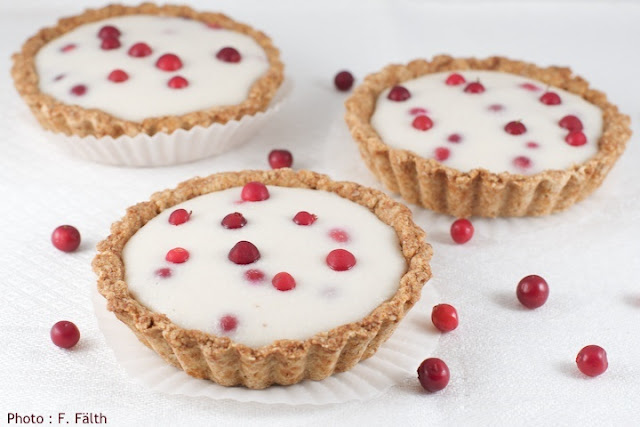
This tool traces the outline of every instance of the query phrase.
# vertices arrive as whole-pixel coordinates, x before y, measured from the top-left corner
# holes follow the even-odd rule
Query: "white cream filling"
[[[245,100],[252,85],[269,67],[265,52],[250,36],[228,30],[211,28],[199,21],[180,18],[145,15],[132,15],[112,18],[80,26],[45,45],[37,54],[35,60],[41,91],[65,103],[99,109],[119,118],[141,122],[144,118],[184,114],[217,106],[234,105]],[[104,25],[113,25],[121,31],[121,47],[113,50],[102,50],[98,32]],[[181,69],[169,72],[158,69],[155,64],[158,58],[165,53],[177,54],[184,65]],[[237,63],[227,63],[216,58],[216,54],[222,47],[232,47],[240,52],[242,59]],[[138,42],[145,42],[154,51],[148,57],[133,57],[128,54],[129,47]],[[174,89],[167,86],[169,79],[178,75],[186,78],[190,84],[186,88]],[[121,69],[129,75],[128,81],[117,83],[107,79],[113,69]],[[80,96],[70,93],[74,85],[86,85],[86,94]],[[77,47],[64,53],[61,49],[71,44]]]
[[[127,283],[134,296],[153,311],[166,314],[174,322],[182,327],[220,334],[220,317],[233,314],[238,320],[238,327],[228,335],[235,341],[255,348],[282,339],[306,339],[317,333],[361,319],[394,294],[407,267],[395,231],[364,207],[329,192],[269,186],[270,199],[259,202],[239,202],[241,188],[234,188],[198,197],[166,210],[145,225],[129,241],[123,249]],[[240,240],[250,241],[259,249],[261,257],[257,262],[244,266],[235,264],[228,259],[229,250]],[[349,271],[335,271],[327,266],[326,257],[329,252],[340,247],[355,255],[357,264]],[[295,289],[285,292],[276,290],[271,283],[272,276],[283,271],[291,274],[296,281]],[[225,229],[219,222],[231,212],[242,212],[248,223],[241,229]],[[189,250],[190,258],[184,264],[172,264],[164,260],[166,253],[175,246]],[[189,222],[176,226],[168,223],[169,214],[180,207],[192,212]],[[299,226],[291,220],[298,211],[307,211],[318,216],[317,221],[309,226]],[[265,281],[256,284],[245,280],[244,273],[251,268],[265,272]],[[341,244],[329,237],[329,232],[336,228],[345,230],[351,239]],[[173,275],[162,279],[153,273],[163,267],[171,267]]]
[[[394,148],[410,150],[423,157],[434,158],[435,149],[446,148],[451,152],[443,164],[462,171],[483,168],[493,172],[506,172],[524,174],[533,174],[549,169],[564,169],[587,160],[597,152],[597,144],[602,132],[603,121],[601,109],[580,97],[555,87],[547,88],[559,95],[562,101],[560,105],[548,106],[538,100],[547,89],[544,83],[519,76],[501,72],[464,70],[459,72],[468,82],[457,86],[446,85],[445,80],[452,72],[431,74],[401,83],[411,92],[411,97],[405,101],[397,102],[387,99],[389,90],[384,91],[378,99],[371,123],[384,142]],[[582,121],[587,141],[586,145],[575,147],[564,142],[568,131],[559,126],[558,122],[566,115],[575,115]],[[415,116],[409,113],[412,108],[425,108],[433,122],[433,127],[425,132],[411,127]],[[528,131],[521,135],[512,135],[504,131],[505,125],[511,121],[522,121]],[[467,83],[478,81],[486,88],[483,94],[472,94],[463,92]],[[515,166],[514,159],[521,156],[528,157],[531,165],[527,168]],[[461,135],[460,143],[449,142],[448,137],[453,134]],[[534,91],[520,87],[524,83],[534,84],[540,90]],[[502,106],[501,111],[491,111],[492,104]],[[538,144],[535,149],[527,145],[531,142]]]

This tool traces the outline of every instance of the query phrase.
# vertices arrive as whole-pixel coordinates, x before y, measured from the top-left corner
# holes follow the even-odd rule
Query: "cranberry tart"
[[[406,65],[392,65],[367,77],[346,102],[346,121],[368,167],[389,189],[402,195],[405,200],[439,212],[461,217],[476,215],[489,217],[543,215],[563,210],[587,196],[597,188],[623,151],[630,136],[629,119],[610,103],[602,92],[592,89],[587,82],[567,68],[553,67],[542,68],[529,63],[498,57],[483,59],[458,59],[442,55],[430,60],[415,60]]]
[[[197,125],[205,127],[215,123],[225,123],[265,110],[283,81],[283,68],[278,51],[265,34],[218,13],[198,12],[186,6],[161,6],[145,3],[135,7],[112,5],[60,20],[55,27],[43,29],[26,41],[19,53],[15,54],[12,72],[16,88],[43,127],[55,132],[86,137],[153,135],[160,132],[169,134],[179,129],[190,129]]]
[[[113,225],[110,237],[98,244],[98,253],[93,262],[100,293],[106,298],[108,309],[129,327],[141,341],[167,361],[195,377],[209,379],[221,385],[261,389],[273,384],[290,385],[306,379],[319,380],[345,370],[373,355],[419,298],[423,284],[430,278],[431,247],[424,241],[424,232],[413,223],[409,209],[380,192],[349,182],[336,182],[310,171],[275,170],[217,174],[184,182],[175,189],[154,194],[149,201],[130,207],[123,219]]]

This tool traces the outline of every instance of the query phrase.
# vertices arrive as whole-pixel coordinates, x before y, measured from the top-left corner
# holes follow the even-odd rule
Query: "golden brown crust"
[[[431,248],[424,240],[424,232],[413,223],[410,210],[405,206],[392,200],[381,192],[349,182],[336,182],[323,175],[308,171],[293,171],[288,168],[269,171],[248,171],[215,174],[204,178],[194,178],[180,184],[177,188],[156,193],[148,201],[129,208],[123,219],[113,224],[110,237],[98,244],[98,254],[93,261],[93,268],[98,276],[98,289],[107,300],[107,307],[122,321],[127,324],[142,342],[162,356],[165,360],[195,377],[208,379],[225,386],[243,385],[250,388],[259,389],[275,384],[288,385],[307,379],[319,380],[338,372],[346,371],[360,361],[373,355],[380,344],[388,338],[399,322],[420,297],[422,286],[431,276],[429,262],[432,253]],[[122,251],[129,238],[146,223],[163,210],[197,196],[229,188],[242,186],[251,180],[279,186],[308,188],[331,192],[368,208],[383,222],[395,229],[408,268],[400,281],[399,288],[394,296],[380,305],[361,321],[343,325],[329,331],[317,334],[304,341],[284,340],[256,349],[234,342],[227,337],[221,337],[194,330],[185,330],[172,323],[165,315],[150,311],[131,296],[126,285]]]
[[[442,55],[429,60],[415,60],[405,65],[389,65],[380,72],[369,75],[346,102],[346,121],[368,167],[388,189],[400,194],[405,200],[439,212],[461,217],[476,215],[489,217],[504,216],[528,216],[543,215],[563,210],[586,197],[597,188],[623,151],[631,134],[629,117],[619,112],[617,107],[608,102],[604,93],[591,89],[585,80],[573,74],[569,68],[555,67],[542,68],[530,63],[499,57],[491,57],[486,59],[458,58]],[[549,170],[530,176],[505,173],[493,173],[484,169],[475,169],[468,172],[461,172],[431,159],[423,158],[410,151],[392,148],[384,143],[370,123],[379,94],[386,88],[429,73],[466,69],[495,70],[529,77],[574,93],[602,109],[604,126],[597,154],[587,161],[564,170]]]
[[[80,15],[61,19],[55,27],[44,28],[24,43],[20,52],[13,55],[12,75],[17,90],[38,120],[45,129],[70,135],[88,136],[92,135],[98,137],[106,136],[117,137],[123,135],[134,136],[141,133],[152,135],[159,132],[171,133],[178,129],[189,129],[198,125],[206,127],[214,123],[224,123],[265,110],[281,84],[283,79],[283,65],[279,58],[279,51],[265,34],[218,13],[197,12],[186,6],[177,6],[171,5],[159,6],[149,3],[144,3],[138,6],[110,5],[100,9],[89,9]],[[245,34],[253,38],[264,50],[267,56],[270,66],[267,72],[253,84],[246,100],[236,105],[215,107],[179,116],[169,116],[148,118],[139,123],[118,118],[97,109],[87,109],[74,105],[65,104],[39,90],[39,80],[35,65],[35,55],[45,44],[83,24],[106,19],[112,17],[133,14],[145,14],[184,17],[215,25]]]

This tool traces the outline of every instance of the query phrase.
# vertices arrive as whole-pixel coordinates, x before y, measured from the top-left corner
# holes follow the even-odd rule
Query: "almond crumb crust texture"
[[[591,194],[598,187],[624,150],[631,133],[629,117],[619,112],[617,107],[610,103],[604,93],[590,88],[588,82],[576,75],[568,68],[554,66],[542,68],[530,63],[499,57],[491,57],[484,59],[460,58],[440,54],[429,61],[420,58],[405,65],[389,65],[379,72],[369,75],[345,102],[346,109],[345,120],[367,166],[388,189],[399,194],[407,201],[438,212],[460,217],[478,216],[489,217],[540,216],[562,211]],[[444,165],[435,160],[421,157],[410,151],[392,148],[383,142],[369,121],[375,110],[378,96],[387,88],[430,73],[466,70],[489,70],[506,72],[531,78],[578,95],[603,110],[603,128],[596,155],[585,162],[563,170],[548,170],[529,176],[506,173],[494,173],[484,169],[474,169],[468,172],[462,172]]]
[[[432,255],[431,246],[425,242],[425,233],[413,223],[410,210],[382,193],[350,182],[335,182],[324,175],[302,170],[279,169],[268,171],[246,171],[215,174],[204,178],[197,177],[179,184],[175,189],[158,192],[152,195],[150,200],[128,208],[125,216],[111,226],[111,235],[97,245],[98,253],[92,263],[94,271],[98,276],[98,289],[107,301],[107,308],[111,311],[134,332],[140,341],[159,354],[163,359],[194,377],[208,379],[225,386],[243,386],[253,389],[262,389],[274,384],[287,385],[294,384],[306,379],[319,380],[351,368],[360,361],[372,356],[378,348],[392,333],[400,321],[420,297],[421,289],[431,276],[429,261]],[[343,325],[326,332],[319,333],[305,340],[281,340],[259,348],[252,348],[233,342],[230,338],[213,335],[196,330],[186,330],[176,325],[164,314],[152,312],[131,296],[125,281],[125,267],[123,263],[123,249],[129,239],[143,226],[162,211],[197,196],[234,187],[241,187],[250,181],[258,181],[268,185],[314,189],[331,192],[366,207],[383,222],[395,230],[407,268],[400,281],[397,292],[360,321]]]
[[[160,6],[150,3],[144,3],[138,6],[110,5],[100,9],[89,9],[80,15],[60,19],[56,26],[43,29],[26,41],[19,52],[12,55],[13,65],[11,72],[16,89],[42,126],[48,130],[69,135],[104,137],[109,136],[116,138],[122,135],[133,136],[143,133],[151,136],[159,132],[170,133],[178,129],[188,130],[195,126],[206,127],[214,123],[225,123],[266,109],[283,81],[283,65],[279,57],[279,51],[265,34],[219,13],[198,12],[186,6],[166,5]],[[227,106],[219,106],[178,116],[151,117],[139,122],[135,122],[117,118],[98,109],[87,109],[77,106],[63,103],[39,90],[39,80],[35,64],[35,56],[42,47],[56,38],[84,24],[115,17],[136,14],[182,17],[196,20],[247,35],[253,38],[264,50],[270,66],[266,73],[253,84],[245,101],[239,104]]]

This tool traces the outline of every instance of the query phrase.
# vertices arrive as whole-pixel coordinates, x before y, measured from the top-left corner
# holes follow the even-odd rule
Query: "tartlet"
[[[413,223],[409,209],[380,192],[349,182],[336,182],[323,175],[311,172],[281,169],[272,171],[249,171],[215,174],[205,178],[195,178],[182,183],[175,189],[155,193],[148,202],[138,204],[128,209],[124,218],[112,226],[110,236],[99,244],[93,267],[98,277],[98,289],[107,301],[107,307],[134,332],[140,341],[158,353],[163,359],[194,377],[208,379],[225,386],[241,385],[253,389],[262,389],[273,384],[290,385],[306,379],[320,380],[336,373],[346,371],[360,361],[373,355],[419,298],[422,287],[431,275],[429,264],[432,249],[424,240],[424,232]],[[241,331],[237,324],[263,322],[258,314],[235,318],[223,317],[213,330],[191,329],[179,326],[165,313],[154,311],[139,301],[143,296],[140,286],[130,287],[126,280],[135,281],[137,266],[131,261],[128,270],[124,260],[132,260],[129,253],[139,251],[135,243],[127,250],[127,244],[149,222],[167,228],[166,222],[176,210],[178,204],[189,203],[180,221],[190,221],[191,215],[219,229],[221,233],[239,233],[239,229],[249,232],[257,217],[247,213],[255,203],[266,203],[270,201],[250,202],[251,206],[230,204],[244,213],[247,221],[239,222],[237,216],[225,225],[226,232],[209,219],[203,219],[195,203],[203,203],[206,197],[239,197],[249,183],[253,185],[266,184],[274,193],[274,203],[283,199],[282,192],[295,191],[317,192],[345,203],[352,202],[386,228],[390,227],[402,266],[399,280],[391,284],[389,297],[381,299],[368,309],[363,317],[299,339],[277,339],[271,343],[250,346],[236,341],[233,333]],[[312,279],[300,281],[292,288],[288,282],[278,283],[275,274],[272,284],[266,283],[258,291],[272,295],[285,295],[288,299],[271,308],[286,312],[288,305],[295,304],[296,292],[311,288]],[[234,260],[231,250],[228,259],[213,261],[214,270],[253,268],[255,257],[248,261]],[[323,218],[310,214],[302,219],[287,217],[285,222],[305,232],[314,227],[321,227]],[[362,265],[343,269],[331,267],[334,279],[384,260],[368,261],[363,256]],[[160,286],[166,286],[162,280],[173,273],[158,270]],[[279,270],[269,270],[269,264],[256,264],[270,275]],[[334,298],[336,289],[321,293],[329,299]],[[273,262],[274,255],[267,248],[264,258]],[[183,264],[170,264],[178,276]],[[254,285],[245,283],[248,288],[241,291],[251,293]],[[335,242],[347,242],[339,232]],[[248,279],[253,283],[256,272],[252,269]],[[208,239],[214,247],[221,239]],[[161,245],[162,239],[149,240]],[[194,263],[200,251],[192,255]],[[206,311],[216,312],[217,308],[212,307]],[[145,236],[139,233],[138,242]],[[359,236],[367,235],[365,229]],[[342,292],[338,284],[337,293]]]
[[[265,110],[283,81],[283,65],[279,58],[279,51],[265,34],[218,13],[198,12],[186,6],[157,6],[148,2],[137,6],[110,5],[100,9],[86,11],[76,16],[60,19],[56,26],[43,29],[24,43],[20,52],[13,55],[12,74],[17,90],[42,126],[51,131],[68,135],[102,137],[135,136],[141,134],[154,135],[160,132],[170,134],[179,129],[189,130],[195,126],[207,127],[215,123],[223,124]],[[100,80],[100,84],[109,80],[113,91],[123,90],[124,85],[146,80],[145,84],[152,80],[149,76],[161,74],[162,84],[157,90],[166,90],[166,85],[176,92],[186,93],[185,86],[203,83],[196,78],[190,80],[188,73],[193,64],[188,62],[178,66],[168,61],[160,66],[160,54],[175,54],[166,50],[158,40],[171,40],[169,27],[165,35],[152,31],[146,33],[155,37],[156,42],[145,41],[145,34],[129,41],[126,31],[106,32],[98,33],[99,27],[91,37],[56,46],[65,36],[103,21],[110,26],[113,19],[122,19],[126,17],[152,17],[158,21],[181,17],[177,22],[185,28],[199,22],[212,31],[227,32],[236,38],[245,36],[263,51],[265,66],[265,71],[250,83],[248,92],[242,101],[205,107],[199,106],[192,111],[188,106],[177,113],[148,115],[143,110],[138,117],[138,108],[130,108],[134,118],[121,117],[117,103],[112,108],[86,107],[63,101],[42,90],[42,85],[49,84],[54,92],[53,85],[61,85],[78,100],[92,93],[91,82],[79,81],[72,82],[74,70],[46,76],[47,82],[39,75],[37,56],[45,48],[50,47],[62,56],[82,55],[88,49],[91,66],[81,65],[80,69],[91,70],[92,76]],[[254,60],[254,52],[238,57],[237,51],[211,52],[211,56],[231,65]],[[113,58],[119,53],[129,52],[103,70],[93,70],[96,55],[100,53]],[[133,74],[120,66],[123,60],[138,64],[148,63],[148,75]],[[121,107],[143,97],[127,95],[119,101]],[[65,56],[65,61],[55,59],[48,62],[63,67],[68,62]],[[172,103],[151,101],[150,106]],[[204,40],[197,40],[189,45],[197,46]],[[138,25],[131,24],[132,31]]]
[[[475,215],[488,217],[507,216],[529,216],[544,215],[563,210],[586,197],[598,187],[623,151],[630,136],[629,117],[619,112],[617,107],[610,103],[602,92],[592,89],[584,79],[573,74],[569,68],[555,67],[539,67],[533,64],[500,57],[491,57],[486,59],[458,58],[441,55],[429,60],[415,60],[405,65],[391,65],[367,77],[346,102],[346,122],[367,166],[388,189],[399,194],[406,200],[437,212],[463,217]],[[448,166],[444,160],[450,155],[448,149],[432,156],[393,146],[383,139],[372,123],[380,97],[395,87],[441,72],[444,86],[447,76],[456,72],[473,74],[475,70],[500,72],[533,80],[538,84],[523,84],[523,91],[541,91],[533,98],[559,89],[575,95],[600,109],[602,113],[602,129],[593,155],[585,160],[562,168],[543,169],[532,174],[521,173],[517,171],[493,171],[480,167],[463,170]],[[424,130],[436,126],[432,120],[426,120],[416,124]],[[528,167],[532,162],[522,158],[514,162]],[[445,84],[454,86],[467,81],[463,78],[458,83],[455,79]],[[459,136],[450,135],[449,142],[460,143]],[[510,117],[509,120],[519,123],[524,117]],[[527,142],[531,148],[538,148],[538,142]],[[417,108],[418,114],[428,114],[425,109]],[[514,129],[507,129],[508,122],[504,120],[505,130],[510,133]],[[557,105],[552,98],[547,105]],[[400,93],[399,100],[407,94]],[[460,85],[460,91],[467,88]],[[584,143],[581,139],[576,146]]]

